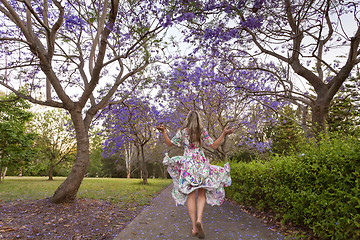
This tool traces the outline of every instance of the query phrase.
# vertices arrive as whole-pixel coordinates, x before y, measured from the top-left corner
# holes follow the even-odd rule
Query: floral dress
[[[184,152],[183,156],[169,157],[167,152],[163,161],[163,164],[168,166],[167,169],[170,175],[173,180],[174,186],[172,193],[172,195],[177,205],[184,205],[187,199],[187,195],[193,191],[200,188],[206,189],[206,202],[210,205],[220,205],[224,202],[225,194],[224,187],[231,186],[230,167],[228,163],[223,167],[212,165],[206,157],[199,143],[191,144],[190,140],[187,128],[179,130],[171,140],[172,143],[180,147],[184,145]],[[206,145],[210,145],[214,142],[210,137],[206,131],[203,131],[201,138],[201,143],[205,143]]]

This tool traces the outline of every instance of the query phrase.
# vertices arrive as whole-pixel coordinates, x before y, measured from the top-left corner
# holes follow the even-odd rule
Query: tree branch
[[[26,95],[20,92],[6,84],[1,81],[0,80],[0,85],[1,85],[12,91],[14,93],[19,97],[27,100],[33,103],[41,105],[54,107],[59,108],[64,108],[64,107],[63,103],[52,101],[42,101],[35,99],[32,97],[28,95]]]
[[[109,20],[101,35],[101,41],[96,62],[92,72],[91,73],[91,79],[88,85],[85,89],[83,93],[78,102],[79,106],[81,107],[85,106],[86,103],[89,97],[90,96],[97,85],[99,80],[101,70],[102,70],[103,66],[103,62],[106,51],[107,44],[107,39],[110,33],[110,28],[113,28],[117,16],[118,6],[118,0],[111,0],[111,8],[109,16]]]
[[[93,67],[95,55],[95,51],[98,44],[100,35],[103,30],[106,18],[108,6],[108,0],[105,0],[103,5],[103,9],[102,14],[100,20],[98,24],[97,32],[95,38],[93,39],[93,43],[91,49],[89,59],[89,67],[91,73],[93,71]],[[99,7],[100,9],[100,4]]]

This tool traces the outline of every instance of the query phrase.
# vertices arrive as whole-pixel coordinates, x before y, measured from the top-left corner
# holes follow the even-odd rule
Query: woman
[[[178,145],[179,147],[184,146],[184,156],[176,156],[171,158],[166,154],[163,163],[168,166],[168,171],[173,180],[174,184],[172,195],[177,205],[184,205],[187,199],[188,210],[192,223],[192,235],[203,239],[205,236],[202,224],[202,220],[205,204],[214,205],[222,205],[225,195],[224,187],[230,186],[231,182],[230,171],[230,167],[228,163],[223,167],[212,165],[206,157],[201,147],[203,143],[211,148],[216,149],[222,142],[226,135],[233,133],[232,129],[225,128],[219,138],[214,142],[210,137],[204,128],[198,111],[190,111],[182,127],[171,140],[166,133],[166,128],[163,126],[156,127],[162,134],[168,146]],[[198,197],[196,203],[196,189]]]

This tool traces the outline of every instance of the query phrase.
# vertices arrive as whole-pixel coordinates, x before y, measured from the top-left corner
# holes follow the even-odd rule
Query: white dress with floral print
[[[178,131],[171,141],[175,145],[180,146],[178,147],[184,146],[184,156],[169,157],[167,153],[162,163],[168,166],[168,171],[173,180],[174,186],[172,193],[172,195],[177,205],[184,205],[187,199],[187,195],[198,188],[202,188],[206,189],[206,202],[210,205],[220,205],[224,202],[225,194],[224,187],[231,186],[230,167],[228,163],[223,167],[212,165],[206,157],[199,143],[195,144],[191,144],[187,129],[186,128]],[[214,142],[210,137],[206,131],[203,131],[201,138],[201,143],[205,143],[206,145],[210,145]]]

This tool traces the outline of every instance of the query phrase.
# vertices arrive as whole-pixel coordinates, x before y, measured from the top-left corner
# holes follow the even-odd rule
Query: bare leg
[[[198,236],[199,238],[203,238],[205,237],[205,233],[204,233],[202,224],[202,220],[204,209],[206,202],[206,194],[205,196],[206,190],[204,189],[198,189],[197,209],[197,219],[195,225],[198,231]]]
[[[199,190],[198,188],[198,192],[197,207],[197,222],[198,222],[202,223],[202,219],[205,205],[206,205],[206,194],[205,196],[206,190],[202,188],[200,188]]]
[[[188,204],[188,211],[190,218],[192,222],[192,234],[196,234],[197,233],[196,222],[196,191],[192,191],[188,196],[188,200],[187,198]]]

